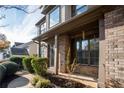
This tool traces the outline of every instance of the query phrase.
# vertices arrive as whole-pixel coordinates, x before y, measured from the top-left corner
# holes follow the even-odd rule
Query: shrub
[[[31,64],[32,62],[32,66],[36,74],[44,76],[46,74],[47,68],[47,58],[34,58],[36,59],[32,59]]]
[[[6,71],[6,67],[2,65],[0,65],[0,84],[5,75]]]
[[[11,56],[10,61],[14,62],[20,66],[20,67],[18,68],[23,69],[23,66],[22,61],[24,57],[12,57]]]
[[[49,80],[44,78],[37,75],[37,76],[34,77],[32,81],[32,85],[33,85],[37,88],[46,88],[50,86],[50,81]]]
[[[33,68],[31,64],[31,60],[34,58],[29,57],[28,58],[24,58],[22,64],[23,62],[24,69],[25,69],[31,73],[35,72],[34,71]]]
[[[19,65],[15,63],[9,61],[7,62],[2,63],[3,67],[4,65],[6,69],[6,75],[9,76],[7,75],[12,75],[13,74],[19,70]]]
[[[31,84],[35,86],[39,79],[36,75],[32,80],[31,83]]]

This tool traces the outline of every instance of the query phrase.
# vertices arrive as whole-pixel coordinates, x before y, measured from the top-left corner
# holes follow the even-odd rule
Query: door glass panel
[[[88,64],[88,53],[89,55],[88,48],[88,40],[82,40],[82,63],[84,64]]]
[[[93,65],[98,65],[99,51],[99,44],[98,39],[91,39],[90,42],[90,64]]]
[[[79,40],[76,42],[77,54],[78,62],[82,64],[88,64],[88,40]]]

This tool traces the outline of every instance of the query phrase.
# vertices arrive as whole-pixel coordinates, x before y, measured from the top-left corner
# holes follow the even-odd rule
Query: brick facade
[[[65,73],[66,72],[65,63],[66,63],[66,59],[67,51],[70,45],[69,40],[69,36],[65,35],[61,35],[63,36],[59,36],[59,42],[58,40],[59,44],[58,42],[59,50],[59,72]]]
[[[122,6],[120,7],[116,7],[116,9],[112,11],[105,14],[105,38],[106,42],[105,53],[105,61],[106,69],[105,67],[106,73],[105,71],[106,75],[106,82],[108,82],[108,80],[115,79],[113,80],[118,80],[120,84],[121,82],[123,87],[124,85],[123,86],[124,82],[124,7]]]

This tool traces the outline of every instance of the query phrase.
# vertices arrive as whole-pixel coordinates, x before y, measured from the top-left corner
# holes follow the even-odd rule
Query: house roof
[[[33,41],[29,41],[31,42],[24,43],[20,45],[16,46],[16,48],[25,48],[29,47],[29,45],[33,43]]]
[[[10,47],[11,54],[14,55],[29,55],[27,49],[25,48],[18,48],[12,47],[11,49]]]
[[[34,25],[38,26],[43,22],[46,20],[46,16],[44,16]]]
[[[15,45],[13,46],[16,46],[24,44],[24,43],[19,42],[15,42]]]
[[[50,10],[54,8],[56,5],[44,5],[41,13],[43,14],[47,14]]]

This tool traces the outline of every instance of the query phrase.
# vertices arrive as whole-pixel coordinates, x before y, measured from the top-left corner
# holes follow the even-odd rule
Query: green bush
[[[32,81],[32,85],[33,85],[37,88],[45,88],[49,87],[51,83],[50,82],[49,80],[44,78],[37,75],[37,76],[34,77]]]
[[[44,76],[46,74],[47,68],[47,58],[34,58],[33,60],[32,58],[31,64],[32,62],[32,66],[36,74]]]
[[[28,58],[24,58],[22,64],[23,62],[24,69],[25,69],[31,73],[35,72],[34,71],[33,68],[31,64],[31,60],[34,58],[29,57]]]
[[[2,65],[0,65],[0,84],[5,75],[6,71],[6,67]]]
[[[13,74],[19,70],[19,65],[10,61],[9,61],[2,63],[3,67],[4,65],[6,69],[6,75],[8,76]]]
[[[39,79],[36,75],[32,80],[31,83],[31,84],[35,86]]]
[[[23,69],[23,65],[22,62],[24,57],[12,57],[11,56],[10,61],[14,62],[19,65],[19,68],[22,69]]]

